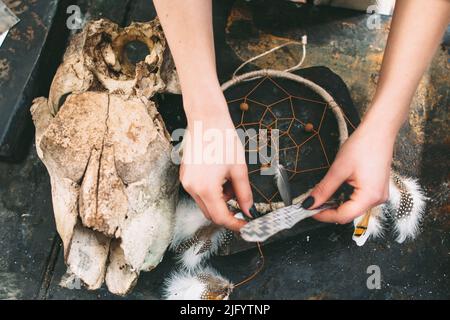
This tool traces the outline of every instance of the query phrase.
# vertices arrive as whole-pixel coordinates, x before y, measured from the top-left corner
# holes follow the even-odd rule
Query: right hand
[[[339,187],[345,182],[352,186],[354,190],[349,200],[340,205],[337,209],[328,209],[314,216],[318,221],[344,224],[349,223],[372,208],[383,203],[388,199],[389,191],[389,181],[393,150],[397,131],[390,122],[385,122],[381,119],[375,119],[366,116],[357,129],[342,146],[338,153],[334,162],[324,178],[312,191],[306,207],[313,209],[318,207],[331,197]]]
[[[208,103],[201,104],[187,105],[185,99],[185,106],[188,121],[188,125],[183,144],[183,153],[180,171],[180,180],[184,188],[194,199],[206,217],[215,223],[237,232],[245,223],[245,221],[235,218],[233,213],[229,211],[226,202],[235,196],[243,213],[251,217],[249,210],[253,205],[253,199],[249,181],[244,149],[232,122],[226,102],[222,92],[218,92],[212,95],[208,95]]]

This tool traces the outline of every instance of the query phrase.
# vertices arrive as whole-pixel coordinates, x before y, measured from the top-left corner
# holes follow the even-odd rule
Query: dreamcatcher
[[[328,91],[314,82],[294,73],[301,65],[305,57],[306,36],[301,41],[303,56],[298,66],[282,71],[266,69],[253,71],[236,77],[236,73],[246,64],[287,45],[300,43],[287,43],[249,60],[237,69],[231,80],[221,85],[228,102],[231,116],[236,128],[244,131],[246,138],[244,145],[248,162],[252,151],[261,156],[261,149],[268,148],[274,150],[274,155],[263,154],[258,163],[248,163],[249,177],[257,210],[264,216],[249,222],[240,232],[244,240],[256,242],[263,258],[259,243],[283,229],[290,228],[300,221],[320,211],[303,210],[300,205],[315,184],[319,182],[330,166],[340,146],[344,143],[355,126]],[[227,298],[235,286],[209,267],[203,267],[205,260],[229,242],[232,234],[206,220],[198,207],[192,202],[182,202],[177,213],[175,236],[172,247],[179,257],[183,271],[176,272],[166,284],[165,293],[166,298]],[[353,238],[360,247],[368,238],[381,235],[384,221],[391,219],[397,234],[397,241],[401,243],[408,238],[415,238],[425,205],[425,197],[416,181],[391,172],[390,195],[387,203],[374,208],[355,220]],[[276,130],[278,137],[276,145],[271,139],[261,139],[261,135],[269,136]],[[239,205],[232,199],[229,203],[230,208],[239,213]],[[272,174],[263,174],[270,169]],[[242,283],[252,278],[254,274]]]
[[[298,96],[299,90],[288,76],[309,83],[319,90],[326,92],[312,82],[295,74],[277,71],[265,70],[265,76],[251,81],[244,85],[240,85],[230,92],[225,91],[226,96],[231,97],[228,101],[231,115],[237,129],[243,130],[246,134],[245,148],[247,159],[251,157],[251,153],[256,153],[260,158],[258,163],[248,163],[250,182],[258,211],[263,214],[293,203],[297,203],[303,198],[299,196],[316,184],[321,177],[320,173],[325,173],[330,166],[340,144],[340,136],[343,142],[348,135],[346,122],[352,125],[340,108],[329,106],[334,100],[324,99],[315,92],[307,88],[303,88],[302,96]],[[294,191],[291,195],[282,195],[287,193],[281,185],[272,183],[275,175],[275,180],[284,178],[289,181],[290,189]],[[251,73],[234,79],[224,86],[231,87],[245,80],[245,77],[254,77]],[[336,118],[342,119],[343,125],[336,124]],[[271,149],[271,154],[265,154],[262,149]],[[277,129],[276,140],[271,136]],[[231,205],[237,208],[237,203],[232,201]],[[257,145],[256,151],[250,147]],[[254,122],[255,117],[260,120]],[[252,132],[259,132],[255,136]],[[242,91],[247,93],[240,95]]]

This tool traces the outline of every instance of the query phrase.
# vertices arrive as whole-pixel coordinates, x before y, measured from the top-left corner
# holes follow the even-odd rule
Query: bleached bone
[[[105,280],[110,292],[122,295],[130,291],[142,270],[149,271],[158,265],[172,237],[178,185],[178,169],[171,161],[170,157],[172,148],[169,135],[154,103],[150,100],[156,92],[177,91],[179,87],[172,61],[158,19],[148,23],[135,23],[124,29],[107,20],[89,22],[83,32],[73,37],[50,88],[49,99],[39,98],[34,101],[31,111],[36,128],[36,148],[49,173],[52,186],[52,198],[57,229],[63,241],[65,261],[71,278],[78,277],[89,290],[99,288]],[[124,49],[128,42],[136,40],[146,43],[150,53],[145,59],[134,66],[129,62]]]

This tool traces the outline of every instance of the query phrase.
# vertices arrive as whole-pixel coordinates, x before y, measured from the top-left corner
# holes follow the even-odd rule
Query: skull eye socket
[[[125,44],[124,49],[124,55],[129,62],[130,64],[135,65],[139,62],[145,60],[146,56],[150,54],[149,48],[148,48],[147,44],[146,44],[141,41],[137,40],[133,40]]]
[[[144,36],[144,35],[136,30],[130,30],[130,31],[117,37],[117,38],[112,41],[112,46],[113,50],[121,65],[120,72],[130,78],[134,78],[135,74],[136,64],[140,62],[145,60],[146,56],[149,55],[154,46],[154,40]]]

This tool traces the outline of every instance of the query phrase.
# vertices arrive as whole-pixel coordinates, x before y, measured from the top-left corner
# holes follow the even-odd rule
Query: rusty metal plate
[[[3,44],[0,48],[0,159],[12,160],[19,155],[19,150],[25,149],[26,144],[22,138],[27,135],[26,129],[31,132],[29,107],[42,81],[37,81],[38,63],[41,57],[53,21],[56,13],[59,1],[53,0],[44,0],[38,1],[30,0],[14,1],[6,0],[5,3],[21,21],[11,28]],[[42,65],[42,69],[48,69],[48,65]]]
[[[19,21],[19,20],[15,14],[9,9],[3,1],[0,1],[0,35],[2,35],[6,32]]]

